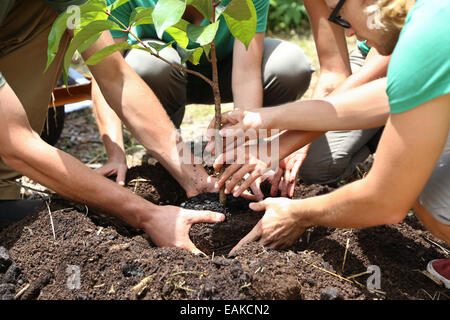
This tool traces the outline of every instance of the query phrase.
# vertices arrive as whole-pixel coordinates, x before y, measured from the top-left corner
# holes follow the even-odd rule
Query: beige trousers
[[[17,2],[8,15],[0,28],[0,69],[9,85],[17,95],[25,110],[32,128],[38,133],[42,131],[45,120],[52,91],[55,86],[60,75],[64,50],[69,40],[67,32],[61,40],[60,51],[49,69],[44,73],[47,60],[48,35],[52,25],[57,16],[56,10],[37,0]],[[20,188],[4,181],[8,180],[12,181],[20,177],[20,173],[8,167],[0,160],[0,200],[18,199],[20,195]]]

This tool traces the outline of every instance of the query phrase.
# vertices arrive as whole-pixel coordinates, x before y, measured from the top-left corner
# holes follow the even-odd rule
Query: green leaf
[[[47,64],[45,69],[46,71],[53,61],[59,49],[60,41],[64,33],[68,27],[68,22],[73,16],[73,12],[64,11],[63,13],[58,16],[53,25],[48,37]],[[107,20],[107,15],[103,12],[106,8],[106,4],[105,0],[90,0],[78,8],[80,9],[80,27],[83,27],[94,20]],[[79,30],[74,30],[74,34],[78,34]]]
[[[206,56],[209,57],[211,48],[209,47],[211,46],[205,45],[207,46],[203,46],[203,50]]]
[[[167,47],[171,47],[173,43],[173,41],[168,43],[162,44],[156,42],[150,41],[148,41],[144,43],[146,44],[146,45],[151,47],[152,49],[156,51],[156,52],[158,55],[160,51]],[[151,49],[143,47],[139,45],[133,45],[132,48],[137,49],[143,50],[154,53]]]
[[[217,21],[225,10],[226,8],[227,7],[222,4],[219,4],[215,9],[215,17],[216,21]]]
[[[203,46],[210,44],[213,41],[219,26],[219,22],[215,22],[206,26],[200,26],[189,24],[187,27],[187,35],[189,39]]]
[[[152,15],[154,24],[158,37],[161,39],[164,31],[168,28],[179,22],[183,15],[186,7],[186,2],[183,0],[159,0],[155,7]]]
[[[184,20],[180,20],[178,23],[173,26],[166,29],[166,31],[177,43],[179,45],[185,48],[189,45],[189,40],[186,29],[187,31],[188,22]]]
[[[186,33],[186,29],[188,24],[189,23],[181,18],[177,23],[170,27],[165,30],[180,46],[187,47],[189,43],[189,40]],[[153,7],[148,8],[140,7],[136,7],[130,16],[130,25],[134,26],[144,24],[154,24],[153,21],[152,14],[155,8]]]
[[[191,5],[195,7],[207,20],[211,22],[212,18],[212,9],[213,11],[212,5],[212,1],[210,0],[187,0],[187,5]]]
[[[69,13],[64,13],[58,16],[53,25],[48,37],[47,61],[47,64],[44,72],[46,71],[53,61],[59,49],[60,42],[63,35],[67,28],[67,20],[69,17]]]
[[[131,48],[131,46],[125,41],[108,46],[100,50],[94,54],[86,61],[86,65],[95,65],[101,61],[105,57],[110,55],[115,52]]]
[[[203,48],[199,47],[195,49],[185,49],[181,47],[177,46],[176,49],[181,59],[181,64],[183,64],[187,61],[189,60],[192,64],[196,65],[198,64],[203,53]]]
[[[256,31],[256,26],[257,20],[256,11],[252,0],[232,0],[227,6],[223,14],[230,31],[235,38],[239,40],[245,45],[247,50],[250,42],[254,36]]]
[[[153,7],[148,8],[140,7],[136,7],[130,16],[129,24],[131,25],[152,24],[153,24],[153,21],[152,14],[155,8]]]
[[[118,7],[130,1],[131,0],[116,0],[115,2],[108,6],[107,10],[111,13],[114,10]]]
[[[89,24],[78,32],[73,38],[70,43],[64,56],[63,69],[67,71],[69,68],[74,54],[77,49],[82,52],[81,49],[87,49],[86,42],[91,42],[95,37],[99,37],[104,30],[121,30],[115,22],[108,20],[101,20],[99,21],[94,21]],[[65,78],[65,82],[67,83],[67,79]]]

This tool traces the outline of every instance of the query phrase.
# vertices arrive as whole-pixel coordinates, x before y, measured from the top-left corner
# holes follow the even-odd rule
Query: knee
[[[125,59],[127,62],[146,83],[153,86],[160,84],[164,84],[168,85],[172,81],[185,78],[184,73],[174,68],[167,63],[158,58],[157,58],[145,51],[137,49],[132,49],[127,55]],[[160,56],[174,64],[179,65],[181,61],[179,56],[173,48],[168,47],[160,51]]]
[[[284,41],[278,40],[275,45],[272,44],[273,49],[267,54],[265,52],[265,63],[263,66],[263,70],[265,85],[272,86],[283,90],[284,102],[294,101],[300,98],[306,91],[309,87],[313,70],[310,62],[301,48],[294,44]]]

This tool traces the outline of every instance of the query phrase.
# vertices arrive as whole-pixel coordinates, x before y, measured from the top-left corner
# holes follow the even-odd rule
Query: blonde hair
[[[371,27],[379,29],[386,29],[388,25],[399,29],[403,28],[406,17],[409,11],[415,4],[416,0],[378,0],[376,4],[368,6],[366,9],[366,14],[371,17]]]

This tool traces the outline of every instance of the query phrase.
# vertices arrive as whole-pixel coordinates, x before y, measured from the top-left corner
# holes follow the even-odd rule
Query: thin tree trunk
[[[212,87],[214,96],[215,108],[215,137],[216,151],[216,155],[219,155],[218,150],[223,153],[223,138],[220,136],[219,131],[222,125],[221,122],[221,99],[219,86],[218,75],[217,61],[215,43],[215,37],[212,43],[210,51],[211,55],[212,75]],[[219,199],[221,204],[226,205],[225,185],[219,190]],[[212,21],[215,22],[215,10],[216,2],[215,0],[211,0],[213,9],[212,16]],[[224,170],[224,165],[220,171],[219,177],[221,176]]]

